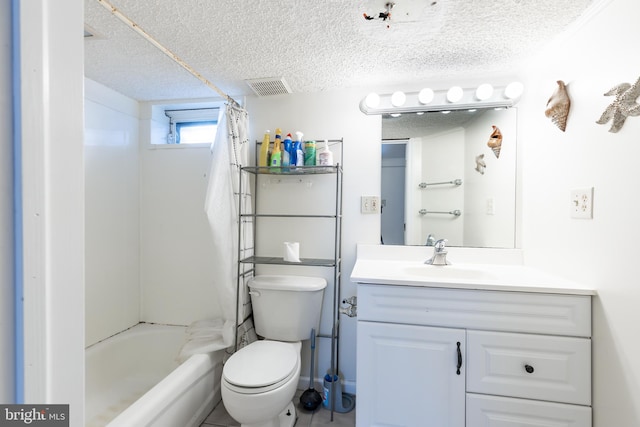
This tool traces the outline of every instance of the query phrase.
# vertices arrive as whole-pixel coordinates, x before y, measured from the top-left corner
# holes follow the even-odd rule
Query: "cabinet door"
[[[390,426],[417,427],[465,427],[465,330],[408,325],[401,325],[359,321],[357,335],[357,368],[358,402],[356,406],[356,426],[361,427]],[[459,354],[462,362],[458,369]]]

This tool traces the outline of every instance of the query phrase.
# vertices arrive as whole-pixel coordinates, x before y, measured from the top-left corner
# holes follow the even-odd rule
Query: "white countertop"
[[[362,283],[408,286],[527,292],[571,294],[576,295],[595,295],[596,291],[581,284],[522,265],[522,251],[513,249],[447,248],[448,252],[447,259],[453,264],[445,266],[433,266],[424,264],[425,260],[431,257],[434,247],[420,247],[380,245],[358,245],[356,262],[351,275],[351,281]]]

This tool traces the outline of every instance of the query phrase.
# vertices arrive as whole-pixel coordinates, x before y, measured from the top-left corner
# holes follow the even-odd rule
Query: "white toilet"
[[[254,277],[249,283],[256,333],[265,339],[253,343],[239,350],[228,359],[223,368],[221,383],[222,398],[228,413],[244,427],[292,427],[296,419],[295,406],[292,401],[298,385],[301,363],[300,359],[301,341],[310,338],[311,329],[318,331],[324,290],[327,285],[326,279],[314,277],[278,275],[267,275]]]

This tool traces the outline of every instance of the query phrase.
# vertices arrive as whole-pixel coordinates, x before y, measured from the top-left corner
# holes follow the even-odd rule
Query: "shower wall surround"
[[[136,324],[139,320],[140,293],[139,288],[139,197],[138,136],[139,132],[138,103],[86,78],[85,83],[85,310],[85,345],[88,346]]]
[[[207,255],[212,244],[204,212],[204,202],[209,162],[209,147],[159,147],[150,145],[150,139],[167,133],[152,113],[152,105],[130,99],[86,78],[85,113],[86,241],[86,345],[90,345],[140,322],[148,322],[187,325],[196,320],[215,317],[219,311],[210,281],[215,273],[208,265]]]

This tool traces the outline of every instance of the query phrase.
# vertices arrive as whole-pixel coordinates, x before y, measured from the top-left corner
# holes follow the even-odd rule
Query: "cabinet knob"
[[[526,364],[524,367],[527,373],[533,373],[534,371],[534,367],[530,365]]]

